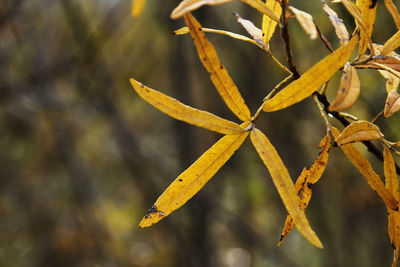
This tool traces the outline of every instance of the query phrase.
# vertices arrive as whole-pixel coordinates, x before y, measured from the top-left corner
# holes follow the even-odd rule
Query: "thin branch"
[[[285,50],[287,55],[287,59],[290,71],[292,72],[295,79],[298,79],[300,76],[299,72],[298,72],[294,62],[293,56],[291,50],[290,43],[290,39],[288,31],[288,17],[286,16],[287,4],[287,0],[283,0],[281,4],[282,6],[282,14],[283,21],[281,31],[281,38],[283,39],[284,43]]]
[[[325,112],[331,115],[339,121],[345,127],[349,125],[350,123],[347,119],[342,116],[341,116],[339,112],[329,112],[328,108],[330,104],[325,95],[322,95],[317,92],[316,92],[312,95],[316,95],[320,103],[321,102],[324,106],[324,108]],[[381,161],[383,162],[383,155],[376,147],[372,142],[368,141],[363,141],[362,143],[366,146],[368,151],[374,155]],[[400,174],[400,167],[395,163],[396,170],[397,174]]]

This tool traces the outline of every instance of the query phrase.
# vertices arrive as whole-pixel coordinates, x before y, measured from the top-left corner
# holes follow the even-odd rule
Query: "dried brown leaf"
[[[397,92],[396,90],[391,90],[388,94],[385,104],[384,113],[384,117],[388,118],[389,117],[393,116],[392,115],[400,110],[400,96]]]
[[[360,94],[360,81],[355,67],[352,66],[347,62],[344,67],[339,88],[335,99],[329,107],[329,111],[338,111],[346,109],[350,107],[355,103],[358,98]]]

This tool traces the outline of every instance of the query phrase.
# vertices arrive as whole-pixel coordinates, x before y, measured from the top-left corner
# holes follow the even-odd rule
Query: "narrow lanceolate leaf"
[[[312,244],[317,247],[322,248],[322,244],[315,233],[312,229],[301,207],[300,199],[297,194],[295,187],[291,179],[288,171],[277,152],[266,136],[258,129],[253,129],[251,132],[251,140],[258,153],[269,171],[273,181],[288,212],[292,217],[297,228],[302,235]]]
[[[338,145],[343,145],[355,142],[380,139],[383,135],[380,130],[379,127],[372,123],[367,121],[360,120],[353,122],[345,128],[335,140]]]
[[[311,39],[313,39],[317,38],[318,34],[318,32],[312,16],[309,14],[305,12],[290,6],[288,9],[293,13],[303,29],[308,34]]]
[[[375,21],[377,4],[377,0],[356,0],[356,6],[360,9],[361,13],[361,18],[366,31],[361,31],[360,43],[359,48],[359,55],[363,55],[365,52],[369,44]],[[355,24],[358,24],[357,20]]]
[[[243,2],[257,10],[263,14],[266,15],[278,23],[279,23],[279,17],[275,14],[273,10],[272,10],[261,0],[240,0]]]
[[[186,24],[189,28],[199,55],[199,57],[207,71],[210,73],[211,80],[226,104],[237,117],[243,121],[247,121],[251,120],[250,112],[239,91],[226,69],[221,63],[213,46],[207,39],[203,31],[199,22],[189,13],[184,16]]]
[[[340,43],[342,46],[347,43],[349,39],[349,35],[347,30],[342,20],[338,17],[337,13],[330,8],[326,3],[323,3],[323,9],[327,14],[329,19],[335,30],[337,36],[340,41]]]
[[[329,107],[329,111],[338,111],[346,109],[350,107],[355,103],[358,98],[360,94],[360,81],[355,67],[352,66],[347,62],[344,67],[338,92],[335,99]]]
[[[232,1],[233,0],[184,0],[172,11],[171,16],[172,19],[176,19],[181,17],[185,14],[191,11],[195,10],[204,5],[217,5],[225,3]]]
[[[273,20],[268,16],[267,15],[263,15],[262,25],[263,39],[263,43],[265,47],[268,47],[269,42],[273,35],[275,31],[277,24],[277,22]],[[265,4],[269,9],[273,11],[277,18],[281,18],[280,17],[282,13],[282,10],[280,2],[276,0],[266,0]]]
[[[384,147],[383,157],[384,161],[384,171],[386,184],[386,188],[391,192],[397,201],[399,201],[399,187],[398,178],[396,172],[395,164],[391,153],[389,149],[385,146]],[[396,266],[398,261],[400,246],[400,212],[392,210],[393,209],[388,208],[388,230],[390,241],[394,249],[394,258],[392,266]]]
[[[237,20],[243,27],[252,37],[256,42],[262,45],[263,45],[262,40],[262,30],[257,27],[249,20],[243,19],[238,13],[234,12],[235,17],[236,15]]]
[[[386,89],[387,93],[389,93],[393,90],[397,91],[398,88],[400,83],[400,79],[391,73],[385,70],[378,70],[378,71],[386,80]]]
[[[306,210],[312,195],[312,185],[316,183],[321,177],[326,167],[329,155],[331,144],[331,140],[330,135],[326,135],[321,141],[318,148],[322,148],[318,159],[314,162],[309,170],[304,168],[301,174],[298,178],[295,184],[295,188],[300,199],[302,209]],[[284,228],[282,231],[280,239],[278,246],[283,242],[284,238],[288,235],[295,225],[292,216],[288,215],[285,222]]]
[[[385,5],[387,9],[391,15],[394,21],[396,26],[397,26],[398,30],[400,30],[400,16],[398,11],[392,0],[384,0]]]
[[[400,31],[397,31],[392,37],[386,41],[381,51],[380,55],[387,55],[396,49],[400,46]]]
[[[388,207],[391,209],[396,210],[398,205],[397,201],[394,197],[391,192],[386,189],[381,179],[377,173],[373,170],[371,165],[367,159],[351,144],[348,144],[340,146],[343,151],[347,157],[352,163],[366,179],[370,187],[379,195],[386,205]],[[337,138],[340,133],[340,131],[334,127],[331,127],[331,130],[334,137]]]
[[[145,215],[139,225],[140,228],[151,226],[167,216],[173,211],[179,208],[195,195],[214,175],[226,162],[241,145],[249,134],[249,132],[245,132],[239,135],[227,135],[222,138],[208,150],[195,162],[191,166],[175,179],[175,180],[163,193],[157,200],[149,211],[149,214]]]
[[[264,103],[263,108],[264,112],[270,112],[282,109],[301,101],[309,96],[332,77],[348,60],[357,44],[358,40],[358,36],[353,36],[348,43],[337,50],[320,61],[298,79],[282,90],[269,100]]]
[[[133,0],[131,9],[131,13],[132,17],[136,18],[137,17],[140,15],[143,9],[146,2],[146,0]]]
[[[399,184],[396,171],[395,163],[392,155],[389,149],[385,146],[384,147],[383,155],[384,163],[384,172],[386,184],[386,188],[391,192],[397,201],[399,201],[400,197],[399,188]]]
[[[137,93],[146,101],[161,111],[176,119],[186,122],[190,124],[211,130],[223,134],[239,134],[244,132],[243,128],[237,124],[219,117],[211,113],[199,110],[186,105],[173,98],[170,97],[160,92],[147,87],[133,79],[130,79],[131,84]]]
[[[203,32],[214,33],[229,36],[229,37],[243,41],[251,43],[261,48],[262,50],[264,47],[265,46],[261,46],[260,43],[256,42],[255,40],[239,34],[227,31],[214,29],[206,28],[202,28]],[[183,27],[179,29],[174,31],[174,34],[177,35],[181,35],[185,34],[190,33],[190,31],[188,27]]]
[[[392,115],[400,110],[400,96],[397,92],[396,90],[391,90],[388,94],[385,104],[384,113],[384,117],[388,118],[389,117],[393,116]]]

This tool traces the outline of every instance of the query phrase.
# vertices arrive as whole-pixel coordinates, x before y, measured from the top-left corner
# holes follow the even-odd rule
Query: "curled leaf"
[[[261,45],[263,45],[262,40],[262,30],[257,27],[249,20],[248,20],[241,18],[239,14],[235,12],[234,13],[235,17],[236,15],[237,20],[243,27],[252,37],[255,41]]]
[[[400,30],[400,16],[398,11],[392,0],[384,0],[384,3],[387,9],[391,15],[394,21],[396,26],[397,26],[398,30]]]
[[[358,98],[360,94],[360,81],[355,67],[352,66],[347,62],[344,67],[338,92],[335,99],[329,107],[329,111],[338,111],[346,109],[350,107],[355,103]]]
[[[176,19],[181,17],[185,14],[191,11],[195,10],[204,5],[217,5],[226,3],[231,1],[233,0],[183,0],[172,12],[170,17],[173,19]]]
[[[388,93],[393,90],[397,91],[398,88],[400,83],[400,78],[399,78],[388,71],[384,70],[378,70],[378,71],[386,80],[386,89],[387,93]]]
[[[214,85],[226,104],[237,117],[243,121],[247,121],[251,120],[250,112],[239,91],[226,69],[221,63],[213,46],[207,39],[199,22],[189,13],[184,16],[186,23],[190,30],[191,35],[198,52],[201,61],[206,69],[210,73],[210,77]]]
[[[384,113],[384,117],[388,118],[389,117],[393,116],[392,115],[400,110],[400,96],[397,92],[396,90],[391,90],[388,94],[385,104]]]
[[[161,111],[176,119],[204,128],[223,134],[238,134],[243,133],[244,130],[237,124],[219,117],[211,113],[199,110],[186,105],[173,98],[163,94],[160,92],[147,87],[133,79],[130,79],[131,84],[137,93],[146,101]]]
[[[343,45],[347,43],[349,39],[349,34],[342,20],[338,16],[336,12],[334,11],[324,2],[323,5],[323,9],[327,14],[329,19],[335,30],[337,36],[340,41],[340,44]]]
[[[260,12],[265,15],[266,15],[278,23],[279,23],[279,18],[275,13],[274,11],[269,8],[269,6],[265,5],[265,3],[260,0],[240,0],[244,3],[252,7]]]
[[[298,196],[294,185],[291,179],[288,171],[274,147],[263,133],[255,127],[251,132],[250,136],[253,144],[270,173],[272,179],[288,212],[292,217],[297,228],[302,235],[312,244],[317,247],[322,248],[322,244],[315,233],[312,229],[302,209],[301,210],[300,200]]]
[[[331,144],[331,140],[330,135],[326,135],[321,141],[318,148],[323,148],[318,158],[312,165],[309,170],[304,168],[302,172],[296,181],[295,186],[297,193],[300,198],[302,210],[306,210],[312,195],[312,185],[316,183],[321,177],[326,167],[329,155]],[[288,215],[285,222],[284,228],[282,231],[278,247],[293,228],[295,224],[291,216]]]
[[[148,227],[156,223],[167,216],[173,211],[177,209],[183,205],[199,191],[215,174],[226,162],[241,145],[249,134],[249,132],[245,132],[238,135],[227,135],[223,137],[207,151],[186,170],[176,178],[157,200],[149,211],[149,214],[145,215],[138,226],[141,228]]]
[[[275,30],[278,23],[274,20],[272,20],[269,16],[265,15],[263,15],[262,25],[263,39],[263,43],[265,47],[268,47],[269,42]],[[266,0],[265,5],[270,9],[273,11],[277,18],[281,18],[280,17],[282,13],[281,3],[277,0]]]
[[[383,135],[380,130],[379,127],[372,123],[367,121],[360,120],[353,122],[344,129],[335,140],[339,146],[355,142],[371,140],[379,139],[383,137]]]
[[[338,70],[344,65],[351,55],[358,41],[358,36],[353,36],[348,43],[327,56],[316,64],[298,79],[282,90],[269,100],[263,104],[263,110],[266,112],[270,112],[282,109],[301,101],[312,94],[314,92],[322,85],[330,79],[333,75]]]
[[[373,29],[375,21],[376,15],[377,1],[375,0],[356,0],[356,5],[360,10],[362,23],[365,29],[365,31],[362,30],[360,33],[361,34],[360,39],[359,51],[359,55],[363,55],[365,52],[368,46],[371,42],[371,36]],[[356,24],[359,26],[360,22],[356,20]],[[370,52],[373,53],[373,51]]]
[[[396,49],[400,46],[400,31],[397,31],[392,37],[386,41],[380,53],[380,55],[387,55]]]
[[[340,145],[340,147],[347,157],[352,163],[366,179],[368,183],[372,190],[376,191],[388,208],[394,210],[398,210],[398,205],[397,201],[389,190],[388,191],[378,174],[376,174],[368,160],[351,144],[346,144],[344,145]],[[331,131],[335,139],[337,139],[340,133],[338,129],[334,127],[331,127]]]
[[[312,40],[313,39],[317,38],[318,34],[318,31],[314,22],[313,17],[309,14],[305,12],[295,8],[291,6],[290,5],[288,9],[293,13],[300,24],[305,31],[309,36]]]

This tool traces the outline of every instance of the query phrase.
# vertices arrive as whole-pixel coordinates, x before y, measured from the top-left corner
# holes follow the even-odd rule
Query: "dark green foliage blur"
[[[183,20],[171,21],[168,16],[180,0],[149,0],[141,16],[135,20],[130,17],[130,0],[40,0],[5,0],[0,3],[0,266],[188,266],[192,267],[221,266],[233,267],[262,266],[389,266],[392,260],[392,251],[387,234],[387,219],[384,204],[338,148],[333,148],[327,169],[320,182],[315,185],[307,216],[324,245],[324,251],[314,248],[294,230],[279,249],[276,245],[286,217],[286,212],[263,164],[247,141],[207,185],[187,204],[153,227],[139,230],[137,226],[141,218],[168,185],[218,139],[220,135],[176,121],[148,105],[135,94],[128,81],[130,77],[195,107],[235,120],[216,92],[199,60],[190,36],[173,36],[172,31],[185,25]],[[318,157],[317,145],[326,132],[324,124],[313,101],[308,100],[276,113],[262,114],[256,125],[270,137],[294,179]],[[222,36],[207,34],[253,113],[272,87],[286,76],[261,50],[248,44]],[[232,14],[232,10],[260,25],[262,16],[237,0],[222,6],[204,7],[193,13],[204,26],[246,34]],[[383,108],[385,99],[385,81],[375,71],[363,70],[359,72],[362,83],[362,92],[359,102],[351,109],[351,113],[369,121]],[[290,20],[290,31],[295,61],[301,73],[329,53],[320,40],[310,40],[295,20]],[[336,49],[339,44],[318,0],[308,1],[293,1],[289,4],[312,14],[321,31]],[[381,44],[395,32],[395,25],[380,2],[373,40]],[[400,113],[378,123],[388,140],[400,140]],[[286,65],[284,50],[279,35],[275,35],[271,43],[271,51]],[[354,29],[354,22],[341,6],[330,4],[348,24],[349,33]],[[334,98],[340,76],[336,75],[328,90],[330,101]],[[369,156],[376,170],[381,173],[382,163]]]

